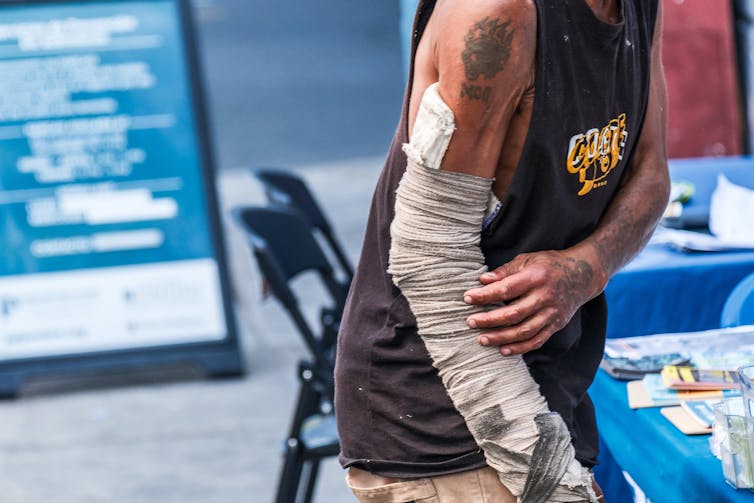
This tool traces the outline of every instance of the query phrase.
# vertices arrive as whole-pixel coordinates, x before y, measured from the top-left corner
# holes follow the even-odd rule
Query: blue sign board
[[[207,343],[238,354],[226,287],[227,281],[213,177],[187,2],[182,0],[112,0],[108,1],[75,1],[0,2],[0,227],[3,231],[0,259],[0,365],[55,356],[103,355],[109,352]]]

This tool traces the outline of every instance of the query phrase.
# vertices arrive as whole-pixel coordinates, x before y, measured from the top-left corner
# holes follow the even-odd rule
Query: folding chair
[[[349,284],[354,274],[352,266],[343,249],[335,235],[327,218],[303,179],[291,172],[281,168],[261,167],[252,169],[252,172],[263,185],[268,199],[272,203],[295,208],[306,217],[310,224],[321,233],[335,257],[337,263],[342,270]]]
[[[339,445],[332,406],[333,396],[333,375],[337,330],[348,287],[336,279],[333,269],[313,235],[310,225],[298,212],[289,208],[275,207],[246,207],[233,210],[233,216],[247,236],[262,274],[269,283],[270,290],[288,313],[301,334],[311,354],[312,360],[299,362],[298,373],[301,386],[286,445],[284,463],[279,482],[276,503],[309,503],[312,498],[321,459],[339,454]],[[316,272],[334,302],[334,306],[323,308],[320,318],[321,326],[318,331],[311,327],[300,309],[298,299],[290,285],[291,280],[305,272]]]

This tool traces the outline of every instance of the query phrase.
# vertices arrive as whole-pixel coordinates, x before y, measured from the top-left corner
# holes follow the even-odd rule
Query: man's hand
[[[648,241],[667,204],[670,186],[665,145],[667,114],[667,95],[662,63],[662,3],[660,1],[653,45],[649,100],[644,124],[629,171],[594,232],[580,243],[563,251],[546,251],[520,255],[510,262],[479,278],[484,286],[465,292],[464,299],[467,303],[485,305],[507,302],[505,306],[469,317],[467,321],[471,328],[492,329],[479,335],[479,343],[485,345],[499,345],[502,355],[520,354],[539,348],[556,332],[564,327],[580,307],[603,290],[608,279],[640,251]]]
[[[592,265],[571,250],[561,251],[546,251],[519,255],[510,262],[481,276],[480,280],[485,286],[467,291],[463,296],[466,303],[481,305],[499,304],[505,302],[505,306],[469,317],[467,323],[472,328],[491,328],[478,337],[481,345],[498,345],[503,355],[522,354],[541,347],[553,334],[563,328],[581,306],[601,292],[605,285],[605,271],[596,271]]]

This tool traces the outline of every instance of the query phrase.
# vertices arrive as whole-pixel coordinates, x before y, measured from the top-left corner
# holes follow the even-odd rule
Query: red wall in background
[[[672,158],[735,155],[742,154],[742,122],[734,40],[734,29],[731,2],[724,0],[664,0],[664,22],[663,55],[669,98],[668,154]]]

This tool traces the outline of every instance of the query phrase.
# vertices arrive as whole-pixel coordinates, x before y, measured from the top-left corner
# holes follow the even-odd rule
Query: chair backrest
[[[754,325],[754,273],[746,277],[736,286],[728,297],[724,306],[721,317],[721,327],[729,327],[745,325]]]
[[[292,172],[281,168],[261,167],[252,169],[252,173],[262,182],[267,196],[270,201],[276,204],[295,207],[307,218],[312,226],[323,232],[331,233],[331,226],[307,185],[300,177]]]
[[[274,204],[295,208],[309,221],[310,225],[321,232],[335,256],[338,264],[345,274],[349,283],[353,276],[353,268],[342,247],[335,236],[329,221],[304,180],[292,172],[281,168],[266,167],[252,168],[252,173],[263,184],[268,200]]]
[[[269,284],[270,290],[288,312],[299,329],[317,362],[324,367],[330,366],[332,362],[332,347],[335,342],[330,330],[325,326],[319,331],[313,329],[306,320],[299,306],[298,299],[290,285],[290,281],[300,274],[306,272],[316,272],[335,303],[335,307],[325,311],[342,312],[347,292],[347,286],[337,281],[333,269],[312,233],[312,229],[306,220],[295,210],[283,207],[259,207],[254,206],[233,209],[233,217],[245,233],[252,248],[261,272]]]
[[[295,211],[285,207],[267,207],[249,206],[233,210],[237,221],[253,240],[266,244],[272,251],[283,272],[285,281],[292,279],[303,271],[315,270],[328,274],[332,273],[332,269],[324,254],[311,233],[311,228],[303,218]]]

